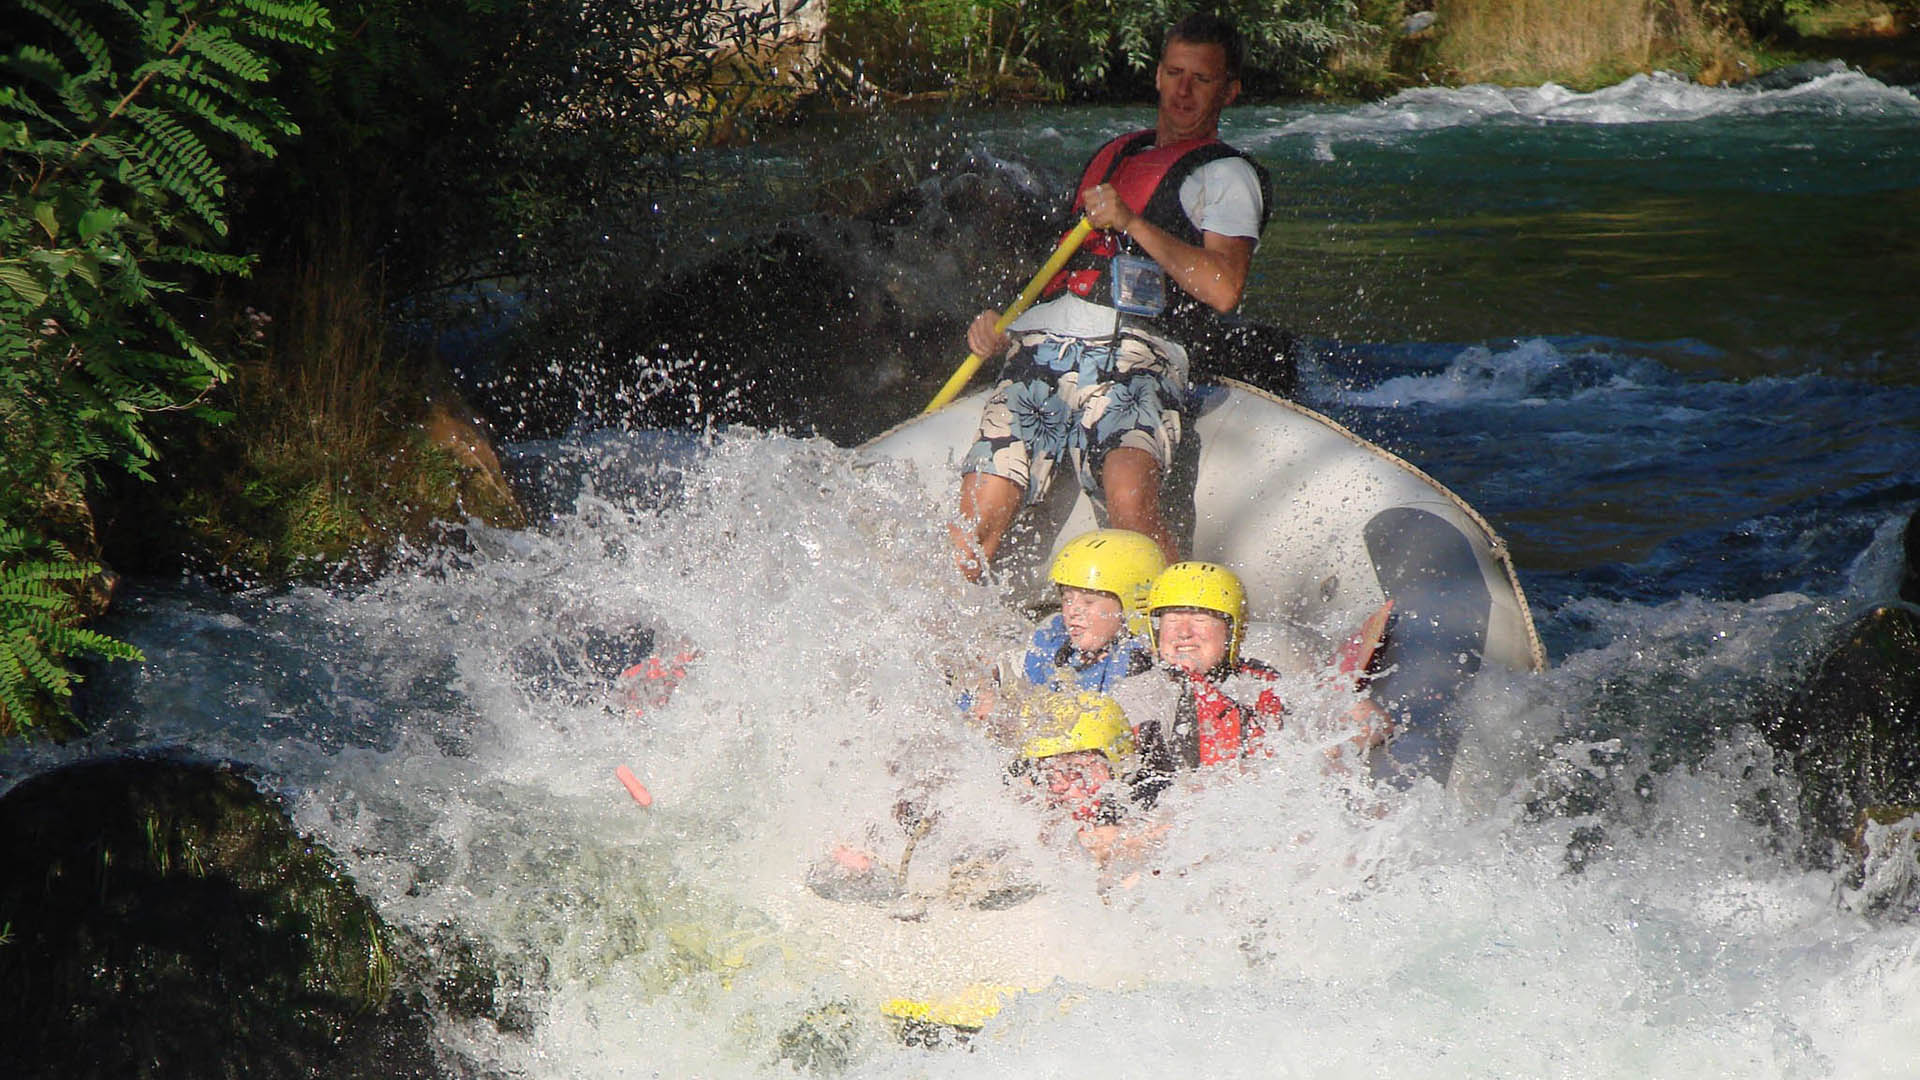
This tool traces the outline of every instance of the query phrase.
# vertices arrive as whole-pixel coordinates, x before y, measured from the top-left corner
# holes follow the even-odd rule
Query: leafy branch
[[[214,422],[207,394],[228,372],[180,314],[190,282],[248,273],[252,258],[216,249],[226,232],[227,162],[251,153],[268,156],[298,129],[263,87],[276,69],[271,50],[325,50],[332,27],[319,3],[246,0],[10,0],[8,50],[0,59],[0,174],[9,196],[0,210],[0,530],[0,727],[24,728],[44,714],[63,715],[73,678],[66,661],[85,654],[134,659],[132,648],[81,627],[81,595],[101,568],[73,553],[60,535],[106,464],[145,478],[157,452],[143,422],[158,412],[188,412]]]

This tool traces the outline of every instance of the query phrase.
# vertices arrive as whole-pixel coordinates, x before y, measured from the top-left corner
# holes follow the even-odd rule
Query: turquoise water
[[[1250,315],[1337,340],[1474,342],[1496,337],[1598,335],[1671,345],[1663,359],[1683,368],[1707,352],[1715,366],[1741,376],[1825,369],[1911,383],[1920,336],[1920,308],[1910,298],[1920,272],[1920,107],[1909,91],[1843,73],[1785,92],[1702,87],[1655,75],[1584,96],[1556,88],[1417,91],[1363,107],[1247,106],[1230,111],[1222,133],[1273,171],[1275,214],[1257,261],[1246,309]],[[1137,109],[1023,117],[1017,129],[988,127],[980,135],[989,147],[1032,153],[1066,171],[1098,138],[1142,122]]]
[[[511,450],[545,495],[538,529],[475,530],[473,551],[419,553],[365,588],[221,595],[192,583],[136,583],[115,627],[151,658],[98,679],[93,740],[8,753],[5,781],[92,753],[181,744],[251,763],[395,923],[426,933],[445,925],[482,942],[525,984],[522,1027],[444,1015],[436,1038],[457,1076],[786,1076],[781,1037],[811,1013],[873,994],[863,966],[820,925],[778,927],[808,865],[833,843],[884,833],[902,787],[936,788],[964,834],[1021,846],[1064,909],[1056,939],[1066,954],[1173,959],[1139,980],[1060,986],[1009,1009],[964,1052],[903,1048],[867,1019],[846,1031],[847,1076],[1906,1077],[1920,1054],[1920,927],[1869,917],[1836,876],[1798,867],[1778,833],[1749,812],[1770,771],[1770,753],[1743,722],[1813,663],[1828,636],[1894,588],[1897,529],[1920,500],[1920,378],[1916,378],[1915,200],[1920,189],[1920,106],[1906,91],[1842,75],[1764,95],[1642,79],[1586,96],[1549,89],[1423,91],[1367,106],[1244,107],[1228,129],[1274,170],[1286,195],[1258,261],[1250,311],[1308,335],[1302,398],[1407,457],[1475,504],[1508,539],[1554,662],[1547,674],[1488,691],[1476,719],[1517,732],[1532,769],[1518,787],[1465,797],[1426,786],[1373,801],[1317,770],[1290,763],[1196,795],[1159,876],[1100,903],[1083,863],[1032,844],[1035,826],[1004,802],[1001,759],[947,720],[947,673],[1023,632],[1000,598],[943,574],[945,506],[916,500],[830,442],[752,432],[593,432]],[[1064,170],[1136,110],[976,114],[950,121],[990,149],[1035,153]],[[609,669],[664,634],[691,641],[702,657],[672,699],[637,715],[610,689]],[[643,812],[612,779],[614,764],[632,765],[656,798]],[[1582,873],[1568,873],[1565,853],[1583,829],[1606,837]]]

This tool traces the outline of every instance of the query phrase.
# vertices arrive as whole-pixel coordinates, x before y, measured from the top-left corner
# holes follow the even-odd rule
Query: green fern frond
[[[259,259],[254,255],[211,252],[200,249],[181,246],[162,246],[155,249],[150,257],[153,262],[188,266],[211,273],[229,274],[242,277],[248,276]]]
[[[20,260],[0,260],[0,285],[10,290],[28,305],[30,309],[38,308],[47,301],[49,293],[36,274]]]
[[[208,94],[184,85],[166,85],[155,90],[156,96],[173,102],[208,125],[233,137],[255,152],[267,157],[274,157],[277,152],[266,132],[251,122],[223,111]]]
[[[144,652],[137,647],[105,634],[84,628],[74,628],[69,631],[72,643],[78,652],[107,659],[123,660],[133,662],[145,662]]]
[[[91,26],[77,17],[68,5],[59,3],[42,3],[37,0],[19,0],[22,7],[39,15],[60,30],[87,62],[89,72],[103,72],[111,66],[110,52],[104,37]]]
[[[0,714],[13,719],[16,726],[24,726],[23,721],[34,714],[27,692],[31,685],[26,668],[4,644],[0,642]]]
[[[169,190],[219,233],[225,233],[224,215],[214,199],[224,193],[226,175],[213,160],[204,142],[170,112],[137,104],[124,110],[128,119],[143,131],[147,137],[134,136],[130,143],[141,151],[148,166]]]
[[[204,59],[216,67],[243,81],[256,83],[265,81],[271,73],[270,67],[262,57],[243,44],[234,40],[223,27],[202,27],[184,37],[182,44],[184,51]]]
[[[46,651],[44,643],[25,627],[9,627],[0,638],[0,652],[7,653],[13,665],[24,671],[24,681],[38,691],[60,697],[68,697],[71,693],[71,674],[56,664]]]

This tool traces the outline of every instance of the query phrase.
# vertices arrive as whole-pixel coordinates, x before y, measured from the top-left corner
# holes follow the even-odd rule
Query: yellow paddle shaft
[[[1002,332],[1037,299],[1040,292],[1077,250],[1093,226],[1083,218],[1068,233],[1014,302],[995,323],[995,332]],[[970,352],[962,363],[924,410],[929,413],[938,410],[956,398],[984,362],[983,357]]]

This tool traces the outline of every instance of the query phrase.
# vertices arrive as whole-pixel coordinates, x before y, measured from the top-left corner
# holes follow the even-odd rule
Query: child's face
[[[1124,624],[1119,600],[1114,594],[1069,586],[1061,586],[1062,613],[1070,642],[1074,648],[1082,652],[1096,652],[1108,646],[1119,634]]]
[[[1213,612],[1194,609],[1173,609],[1159,616],[1158,637],[1158,652],[1162,661],[1194,673],[1206,672],[1221,663],[1226,657],[1229,637],[1229,623],[1226,618]]]
[[[1046,788],[1046,804],[1051,809],[1072,808],[1076,817],[1092,813],[1095,798],[1101,788],[1111,780],[1113,775],[1110,763],[1099,751],[1086,750],[1056,755],[1040,760],[1037,764],[1037,781]]]

